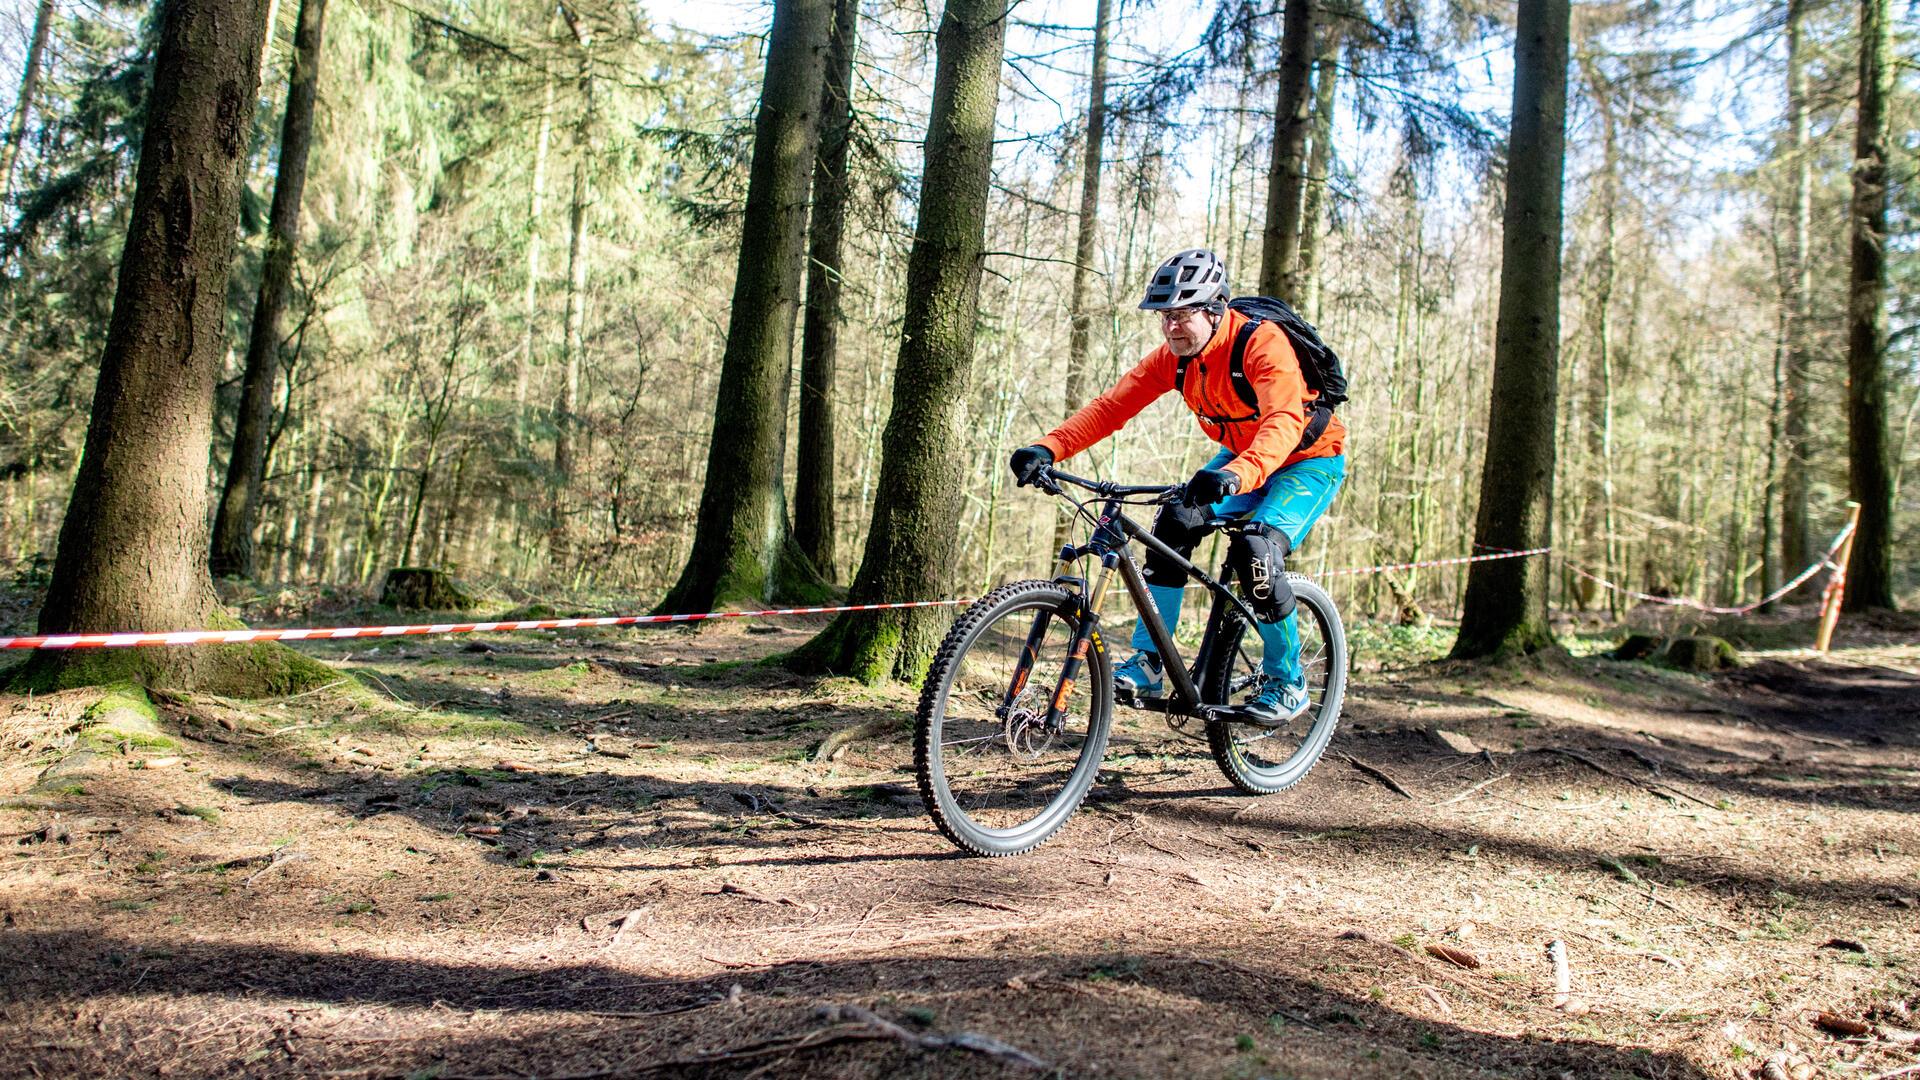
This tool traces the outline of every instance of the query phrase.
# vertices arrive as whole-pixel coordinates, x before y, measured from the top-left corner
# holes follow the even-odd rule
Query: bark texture
[[[321,52],[326,0],[302,0],[298,17],[264,263],[250,330],[240,403],[226,477],[213,528],[210,570],[215,577],[251,577],[255,572],[254,530],[257,523],[260,491],[266,473],[268,445],[279,362],[280,328],[297,248]]]
[[[803,333],[793,542],[827,581],[834,580],[838,555],[834,508],[836,457],[834,390],[837,368],[842,283],[841,249],[850,190],[848,170],[852,119],[852,67],[857,50],[858,0],[835,0],[819,120],[820,135],[813,170],[813,207],[809,233],[807,289]]]
[[[1547,545],[1551,534],[1558,364],[1566,85],[1570,11],[1569,0],[1519,0],[1516,44],[1514,101],[1506,187],[1500,291],[1489,424],[1475,532],[1477,551],[1515,550]],[[1547,615],[1548,559],[1538,557],[1480,562],[1471,566],[1454,657],[1473,658],[1535,652],[1554,643]]]
[[[147,631],[233,625],[216,600],[207,571],[207,469],[214,381],[225,350],[224,308],[265,18],[266,0],[171,0],[165,7],[129,227],[86,440],[39,625],[41,633]],[[13,674],[14,688],[47,688],[123,680],[204,686],[227,694],[287,690],[329,670],[282,647],[234,647],[40,652]]]
[[[1259,284],[1261,293],[1297,303],[1301,286],[1299,258],[1303,196],[1306,177],[1306,152],[1311,123],[1314,3],[1310,0],[1286,0],[1270,174]]]
[[[1893,475],[1887,425],[1886,320],[1887,159],[1888,139],[1888,0],[1861,0],[1858,108],[1852,187],[1851,273],[1848,310],[1849,430],[1850,496],[1862,506],[1843,605],[1850,611],[1894,607],[1892,576]]]
[[[973,360],[985,222],[1007,11],[1007,0],[950,0],[941,19],[919,215],[907,273],[907,304],[872,524],[850,599],[854,603],[901,602],[939,595],[953,584],[957,517],[961,506],[959,404],[967,389]],[[792,666],[806,672],[847,674],[866,682],[921,678],[950,616],[943,608],[844,614],[789,659]]]
[[[781,469],[794,321],[798,310],[808,193],[824,74],[824,54],[834,7],[833,0],[779,0],[775,7],[743,221],[741,246],[702,498],[689,562],[658,610],[679,613],[711,610],[724,604],[788,598],[783,579],[804,577],[794,564],[805,564],[789,540]]]

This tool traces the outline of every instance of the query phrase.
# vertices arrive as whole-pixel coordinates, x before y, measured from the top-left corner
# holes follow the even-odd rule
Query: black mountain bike
[[[1288,790],[1312,771],[1331,739],[1342,705],[1348,663],[1343,624],[1326,590],[1299,575],[1287,574],[1295,595],[1310,704],[1303,715],[1281,724],[1263,724],[1240,709],[1259,689],[1262,640],[1252,629],[1253,612],[1229,587],[1179,555],[1123,512],[1123,506],[1156,506],[1179,498],[1182,487],[1121,485],[1044,469],[1036,486],[1068,500],[1093,529],[1087,542],[1061,551],[1065,572],[1051,581],[1025,580],[1003,585],[971,604],[950,629],[928,673],[917,712],[915,758],[919,789],[933,820],[946,836],[969,853],[990,856],[1020,855],[1043,843],[1066,823],[1095,781],[1112,727],[1116,692],[1100,617],[1103,598],[1116,572],[1142,614],[1165,669],[1166,697],[1122,695],[1118,703],[1165,713],[1174,732],[1208,742],[1217,766],[1238,789],[1254,795]],[[1189,666],[1160,617],[1129,546],[1134,540],[1178,564],[1214,597],[1203,635]],[[1100,565],[1092,583],[1069,572],[1083,556],[1096,556]],[[1097,515],[1061,485],[1085,488],[1102,504]],[[1237,534],[1241,522],[1215,518],[1212,525]]]

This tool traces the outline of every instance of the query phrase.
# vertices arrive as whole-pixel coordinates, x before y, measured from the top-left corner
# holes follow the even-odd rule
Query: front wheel
[[[1095,779],[1108,736],[1113,705],[1109,660],[1098,632],[1093,634],[1074,681],[1063,687],[1063,668],[1079,632],[1082,614],[1080,596],[1053,582],[1029,580],[1004,585],[972,604],[952,626],[928,672],[917,714],[915,756],[919,788],[932,819],[946,836],[965,851],[990,857],[1028,852],[1058,831],[1075,811]],[[1057,699],[1064,704],[1049,720],[1050,704]]]
[[[1325,752],[1336,727],[1342,705],[1348,664],[1347,646],[1342,622],[1330,596],[1321,586],[1291,572],[1287,576],[1297,599],[1297,623],[1309,699],[1307,711],[1281,728],[1223,721],[1208,724],[1208,739],[1217,766],[1236,787],[1251,794],[1272,794],[1291,788],[1305,778]],[[1252,631],[1237,610],[1227,610],[1201,686],[1203,699],[1210,704],[1240,705],[1252,699],[1259,686],[1263,648],[1262,636]]]

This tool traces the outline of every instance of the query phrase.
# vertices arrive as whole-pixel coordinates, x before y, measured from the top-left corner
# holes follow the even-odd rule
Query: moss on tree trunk
[[[967,388],[972,364],[987,201],[1007,8],[1005,0],[950,0],[937,34],[937,63],[918,222],[908,268],[907,307],[873,515],[861,566],[849,597],[852,604],[925,600],[953,588],[957,517],[961,501],[959,403]],[[916,680],[923,675],[951,615],[943,608],[844,614],[787,659],[790,667],[803,672],[844,674],[872,684],[889,678]]]
[[[790,545],[782,474],[792,342],[805,250],[805,221],[833,0],[777,0],[770,35],[726,346],[723,358],[705,480],[692,551],[680,578],[656,610],[676,613],[699,612],[734,603],[816,596],[822,585],[808,560]]]
[[[249,140],[265,22],[266,0],[171,0],[165,6],[129,226],[83,454],[62,529],[53,574],[39,619],[41,633],[159,631],[236,625],[217,602],[208,574],[207,469],[214,381],[226,349],[224,317],[240,195],[240,166]],[[11,689],[45,689],[125,681],[203,687],[234,696],[284,692],[338,677],[327,668],[278,645],[41,651],[10,674]]]

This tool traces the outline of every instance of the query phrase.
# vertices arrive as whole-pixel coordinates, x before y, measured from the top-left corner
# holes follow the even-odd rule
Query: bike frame
[[[1048,710],[1047,725],[1056,729],[1080,667],[1099,628],[1100,612],[1113,576],[1118,573],[1143,620],[1173,687],[1170,698],[1144,706],[1211,721],[1224,708],[1202,702],[1199,688],[1150,595],[1144,575],[1128,547],[1133,540],[1183,569],[1188,577],[1206,586],[1216,599],[1196,659],[1203,664],[1211,655],[1227,605],[1237,608],[1250,625],[1255,621],[1253,611],[1232,591],[1123,513],[1123,496],[1145,494],[1164,495],[1169,489],[1162,487],[1134,487],[1088,480],[1050,469],[1041,477],[1041,486],[1059,495],[1058,480],[1087,488],[1105,500],[1089,542],[1062,550],[1063,571],[1054,581],[1082,589],[1082,619]],[[1003,717],[1026,684],[1031,666],[1050,623],[1051,613],[1038,615],[1000,712]],[[1070,573],[1074,562],[1087,555],[1099,556],[1100,569],[1093,583]]]

